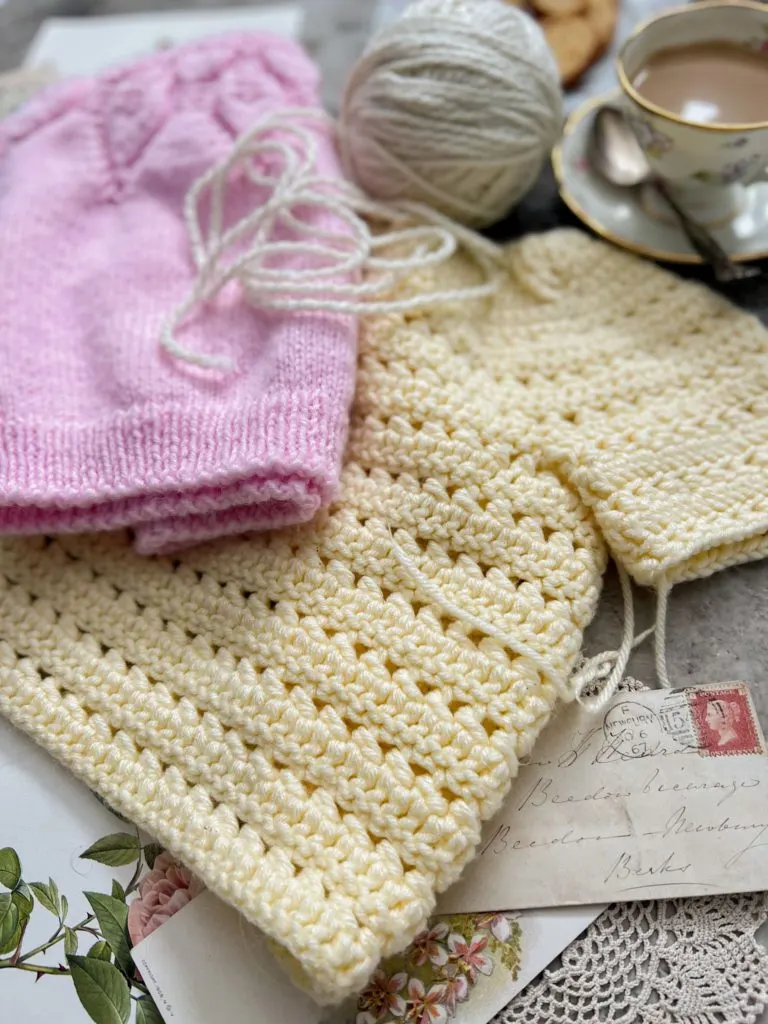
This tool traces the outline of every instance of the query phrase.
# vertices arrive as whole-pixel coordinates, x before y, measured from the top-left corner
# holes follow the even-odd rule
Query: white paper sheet
[[[263,937],[235,910],[210,893],[205,892],[132,950],[133,958],[167,1024],[317,1024],[323,1015],[320,1008],[293,986],[270,952]]]
[[[117,878],[126,886],[134,865],[112,868],[80,856],[99,837],[132,829],[109,812],[85,786],[32,741],[0,717],[0,849],[13,848],[21,863],[24,880],[30,883],[52,879],[69,904],[68,922],[78,922],[90,911],[84,891],[110,892],[112,879]],[[69,977],[43,976],[37,981],[34,973],[8,969],[0,972],[0,1024],[88,1024],[88,1018]],[[38,903],[31,916],[24,938],[23,953],[49,941],[57,923],[52,914]],[[54,967],[64,960],[63,943],[58,943],[29,962]],[[84,953],[94,942],[94,937],[80,931],[78,952]]]
[[[288,3],[265,6],[207,11],[176,11],[147,14],[93,18],[54,18],[45,22],[27,54],[25,66],[53,65],[61,76],[86,75],[98,73],[108,67],[144,54],[163,46],[183,43],[207,36],[239,30],[267,31],[294,38],[299,36],[302,17],[301,4]]]

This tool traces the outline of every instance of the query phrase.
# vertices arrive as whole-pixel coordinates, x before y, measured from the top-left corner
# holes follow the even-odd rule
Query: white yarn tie
[[[326,128],[332,123],[328,115],[314,108],[289,108],[266,116],[238,140],[228,157],[203,175],[191,188],[185,201],[184,214],[197,275],[193,288],[168,319],[162,333],[162,345],[175,358],[202,367],[225,370],[233,368],[230,358],[196,352],[180,344],[176,334],[198,305],[210,301],[229,283],[237,280],[247,300],[258,308],[288,311],[325,311],[360,315],[411,310],[435,304],[484,298],[496,291],[499,281],[498,246],[423,204],[412,202],[374,202],[349,181],[317,175],[317,136],[310,126]],[[448,291],[423,292],[395,299],[390,294],[397,285],[415,272],[447,261],[461,246],[472,254],[484,279],[476,285]],[[255,190],[253,210],[229,228],[225,228],[226,193],[234,175],[243,175]],[[306,215],[319,210],[338,222],[337,230],[320,230]],[[363,217],[393,225],[388,233],[376,234]],[[210,205],[206,232],[203,227],[201,207],[207,197]],[[311,265],[298,268],[289,264],[297,259]]]
[[[632,650],[646,639],[654,631],[652,627],[635,637],[634,633],[635,625],[634,604],[631,580],[622,565],[616,560],[616,566],[621,588],[624,613],[624,624],[621,644],[616,651],[603,652],[583,662],[572,676],[570,682],[576,694],[577,701],[587,710],[596,712],[605,707],[615,694],[624,678]],[[605,680],[595,693],[585,696],[585,691],[601,680]]]
[[[657,679],[660,685],[665,688],[671,688],[671,683],[668,674],[666,659],[666,631],[668,604],[668,600],[672,587],[666,580],[662,580],[657,587],[657,607],[655,628],[656,632],[655,641],[655,667]]]
[[[632,585],[629,575],[620,563],[616,562],[621,587],[624,610],[624,626],[621,644],[617,650],[603,652],[587,660],[564,681],[538,652],[480,616],[458,605],[445,595],[440,586],[428,577],[398,543],[390,528],[385,524],[392,554],[421,593],[450,616],[500,644],[531,663],[543,677],[551,682],[563,700],[569,702],[575,700],[590,713],[597,713],[610,702],[624,679],[631,652],[656,630],[656,668],[660,684],[669,689],[670,684],[666,671],[664,654],[666,601],[670,588],[668,584],[660,585],[656,624],[636,636]],[[586,696],[586,691],[598,684],[596,691]]]
[[[458,605],[445,595],[439,585],[429,578],[400,546],[389,527],[385,526],[389,539],[392,554],[423,595],[429,597],[433,603],[458,621],[482,633],[531,663],[543,677],[551,682],[562,699],[569,702],[575,699],[585,709],[594,713],[603,708],[615,694],[623,680],[631,651],[653,633],[655,626],[634,637],[634,607],[631,581],[625,569],[617,562],[624,606],[624,627],[622,641],[617,651],[604,652],[586,661],[565,681],[538,652],[480,616]],[[585,697],[585,690],[604,680],[596,692]]]

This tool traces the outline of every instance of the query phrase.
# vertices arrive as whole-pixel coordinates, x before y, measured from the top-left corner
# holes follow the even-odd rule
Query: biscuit
[[[584,10],[587,4],[587,0],[532,0],[531,5],[534,12],[543,18],[550,17],[555,17],[559,18],[580,13]]]
[[[586,16],[578,15],[571,15],[563,17],[546,17],[540,23],[546,39],[555,56],[560,73],[561,81],[564,87],[574,84],[590,65],[602,47],[596,30]]]
[[[610,44],[614,36],[618,15],[618,0],[587,0],[587,6],[584,16],[593,28],[598,41],[599,54],[603,52]]]

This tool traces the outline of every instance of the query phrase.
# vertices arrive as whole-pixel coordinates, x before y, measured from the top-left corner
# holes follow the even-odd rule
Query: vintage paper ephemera
[[[510,914],[469,915],[438,919],[404,953],[383,962],[361,996],[338,1010],[322,1011],[295,987],[274,957],[274,947],[234,909],[208,892],[200,895],[133,949],[133,956],[166,1024],[369,1024],[402,1024],[403,1019],[443,1024],[485,1024],[551,962],[553,958],[592,922],[602,907],[577,907]]]
[[[485,828],[479,853],[459,882],[440,899],[439,913],[471,912],[768,890],[768,756],[747,685],[731,683],[682,690],[642,690],[620,695],[598,717],[575,705],[564,709],[541,738],[528,764],[522,769],[501,812]]]

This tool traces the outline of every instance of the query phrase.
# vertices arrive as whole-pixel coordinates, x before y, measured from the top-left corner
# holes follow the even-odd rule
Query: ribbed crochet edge
[[[194,511],[180,497],[194,498],[205,512],[223,504],[217,490],[249,484],[251,493],[231,502],[240,505],[253,500],[258,480],[273,483],[264,492],[264,499],[301,497],[310,488],[326,502],[335,494],[348,424],[348,405],[315,392],[259,400],[243,408],[149,409],[86,425],[0,423],[0,528],[10,532],[39,532],[48,528],[62,528],[78,511],[103,509],[110,526],[126,526],[147,519],[141,507],[153,502],[154,514],[173,514],[175,505],[181,505],[181,513]],[[276,485],[282,485],[283,494],[273,493]]]

